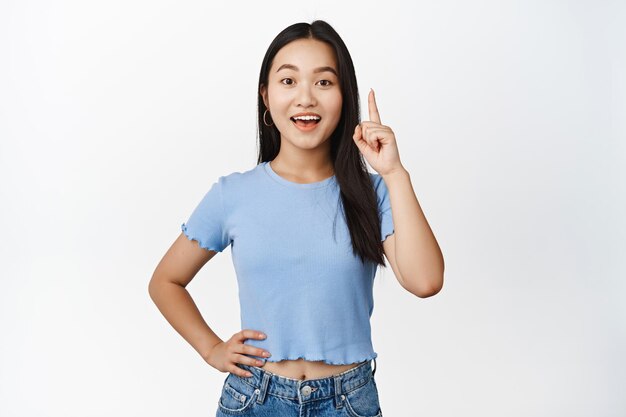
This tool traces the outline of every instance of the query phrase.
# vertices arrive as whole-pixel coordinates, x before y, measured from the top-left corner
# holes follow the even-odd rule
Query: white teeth
[[[297,117],[293,117],[293,119],[300,120],[318,120],[321,118],[317,116],[295,116]]]

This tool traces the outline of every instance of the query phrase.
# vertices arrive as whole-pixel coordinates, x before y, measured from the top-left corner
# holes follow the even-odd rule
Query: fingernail
[[[266,335],[262,333],[259,333],[259,337],[264,338],[266,337]]]

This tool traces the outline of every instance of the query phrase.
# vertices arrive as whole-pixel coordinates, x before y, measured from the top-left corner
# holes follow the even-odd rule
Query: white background
[[[626,412],[626,256],[626,116],[626,3],[605,1],[272,2],[220,5],[207,1],[5,1],[0,2],[0,279],[0,416],[213,416],[225,374],[210,367],[169,325],[148,296],[147,286],[152,272],[197,203],[219,175],[253,168],[257,157],[256,112],[258,74],[267,46],[283,28],[300,21],[326,20],[339,32],[350,50],[357,71],[363,119],[367,120],[367,90],[374,87],[383,124],[391,126],[418,198],[443,251],[446,264],[444,289],[434,297],[420,300],[401,288],[390,269],[378,271],[372,322],[381,408],[387,416],[625,416]],[[188,288],[210,326],[224,339],[240,330],[236,281],[229,248],[205,266]]]

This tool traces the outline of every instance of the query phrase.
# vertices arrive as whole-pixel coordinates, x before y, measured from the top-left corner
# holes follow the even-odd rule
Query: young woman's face
[[[326,141],[334,131],[341,117],[342,99],[334,50],[326,43],[311,39],[299,39],[286,45],[275,55],[268,78],[268,87],[262,86],[260,91],[266,106],[273,122],[281,134],[281,141],[286,141],[297,148],[310,149],[315,148]],[[298,114],[308,112],[313,113],[322,118],[317,123],[297,126],[303,122],[293,122],[292,117]]]

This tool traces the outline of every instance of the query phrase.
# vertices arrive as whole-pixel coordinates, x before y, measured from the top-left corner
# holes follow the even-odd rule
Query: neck
[[[329,152],[323,152],[316,150],[302,150],[294,152],[284,152],[281,146],[281,151],[271,162],[271,166],[274,171],[287,178],[290,178],[300,182],[314,182],[321,181],[334,175],[334,167],[330,157]]]

